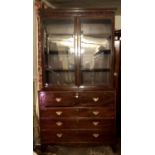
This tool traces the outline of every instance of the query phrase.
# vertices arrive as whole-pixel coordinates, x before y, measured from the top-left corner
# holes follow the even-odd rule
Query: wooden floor
[[[72,147],[56,146],[50,146],[47,148],[47,152],[46,153],[41,152],[39,148],[35,149],[35,151],[36,151],[38,155],[121,155],[121,141],[119,138],[117,145],[115,147],[115,151],[109,146],[103,146],[87,147]]]

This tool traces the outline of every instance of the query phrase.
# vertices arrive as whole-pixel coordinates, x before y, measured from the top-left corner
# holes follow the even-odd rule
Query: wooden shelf
[[[81,71],[86,72],[107,72],[111,70],[108,68],[104,68],[102,69],[81,69]],[[75,69],[56,69],[46,68],[46,71],[61,72],[75,72]]]
[[[85,38],[86,37],[97,38],[106,38],[110,39],[111,38],[111,34],[110,34],[106,33],[108,34],[83,34]]]
[[[104,68],[102,69],[82,69],[83,72],[106,72],[111,70],[108,68]]]
[[[58,69],[46,68],[46,71],[57,72],[75,72],[75,69]]]
[[[56,51],[49,51],[49,53],[45,52],[49,55],[66,55],[71,54],[67,51],[60,51],[62,52]]]
[[[106,50],[101,50],[94,54],[95,56],[100,54],[104,54],[102,53],[106,54],[110,54],[111,52],[111,50],[109,49],[104,49]]]
[[[51,36],[73,36],[73,33],[65,33],[67,34],[63,33],[48,33],[49,38]]]

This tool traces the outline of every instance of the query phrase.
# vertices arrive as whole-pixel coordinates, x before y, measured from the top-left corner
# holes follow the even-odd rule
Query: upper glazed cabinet
[[[44,88],[58,88],[62,87],[67,88],[93,88],[97,87],[102,88],[114,88],[114,52],[113,48],[114,20],[114,15],[113,11],[98,11],[98,15],[94,13],[96,12],[88,9],[86,13],[81,10],[68,11],[64,12],[53,10],[48,15],[48,11],[42,12],[41,20],[42,36],[43,45],[42,46],[42,64],[43,84]]]

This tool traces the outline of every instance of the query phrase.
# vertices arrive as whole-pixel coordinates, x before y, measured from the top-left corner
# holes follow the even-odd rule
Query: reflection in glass
[[[88,72],[86,71],[82,73],[82,80],[85,85],[100,85],[104,83],[109,84],[109,81],[110,83],[108,76],[109,78],[109,72],[107,72],[107,73],[102,71],[96,72],[91,71],[93,72]]]
[[[82,83],[85,85],[105,84],[109,84],[109,80],[111,64],[111,25],[110,21],[106,20],[95,20],[91,19],[91,20],[86,19],[82,19],[81,22],[81,63],[82,79]]]
[[[75,67],[74,56],[75,58],[74,51],[74,40],[73,36],[74,28],[73,21],[71,20],[65,21],[67,20],[53,20],[50,22],[45,23],[46,39],[45,56],[46,54],[45,63],[45,69],[46,67],[45,76],[45,82],[49,84],[56,85],[73,85],[75,81]]]

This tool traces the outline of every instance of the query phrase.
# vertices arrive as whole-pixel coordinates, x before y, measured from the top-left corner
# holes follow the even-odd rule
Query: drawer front
[[[42,129],[42,130],[47,129],[59,129],[57,130],[62,129],[100,129],[104,131],[114,131],[115,127],[115,120],[113,119],[109,120],[111,119],[103,120],[105,119],[90,119],[86,118],[82,119],[80,118],[66,119],[60,118],[62,119],[44,119],[46,118],[40,120],[40,121]]]
[[[105,119],[111,119],[115,118],[115,113],[114,109],[115,109],[114,105],[110,106],[100,107],[89,108],[85,109],[85,113],[82,113],[86,116],[84,117],[89,117],[98,118],[99,117]]]
[[[41,132],[41,138],[44,144],[45,143],[56,143],[67,142],[65,143],[71,142],[69,143],[74,142],[75,143],[82,142],[90,142],[88,143],[95,142],[104,142],[104,140],[110,139],[114,137],[114,132],[105,131],[99,130],[81,130],[83,131],[75,130],[58,130],[60,131],[54,130],[45,130]]]
[[[115,100],[115,93],[113,92],[95,92],[97,91],[93,92],[88,92],[84,91],[86,92],[80,92],[79,95],[79,100],[78,98],[79,104],[87,106],[92,106],[90,105],[97,106],[102,106],[108,104],[114,104]]]
[[[46,108],[40,109],[40,116],[43,117],[59,118],[66,117],[73,117],[78,115],[78,110],[79,112],[78,108],[68,107],[49,107],[51,108]]]
[[[84,106],[103,106],[107,104],[114,104],[115,102],[115,92],[110,91],[112,92],[98,91],[92,92],[88,91],[80,92],[56,92],[46,91],[42,91],[41,93],[40,91],[39,98],[40,102],[40,106],[46,107],[57,106],[64,106],[62,107],[69,106],[75,106],[79,105]]]
[[[76,121],[77,127],[77,129],[99,129],[105,132],[105,131],[109,131],[110,132],[114,131],[115,127],[115,122],[112,118],[112,120],[107,119],[109,120],[99,119],[94,119],[90,118],[92,119],[80,119]]]
[[[40,92],[39,96],[40,104],[40,105],[45,107],[56,106],[74,106],[72,105],[76,104],[77,100],[76,99],[76,93],[72,92],[57,92],[43,91],[45,92]]]
[[[75,128],[73,129],[77,128],[76,119],[75,120],[71,119],[62,119],[64,118],[58,119],[48,119],[42,118],[44,119],[40,119],[41,126],[42,130],[47,129],[59,129],[57,130],[62,129],[71,129]]]
[[[47,118],[57,118],[68,117],[66,118],[71,117],[92,117],[97,118],[95,117],[110,118],[115,118],[115,105],[113,104],[111,105],[105,105],[101,107],[56,107],[40,109],[40,115],[43,119],[44,117]]]

